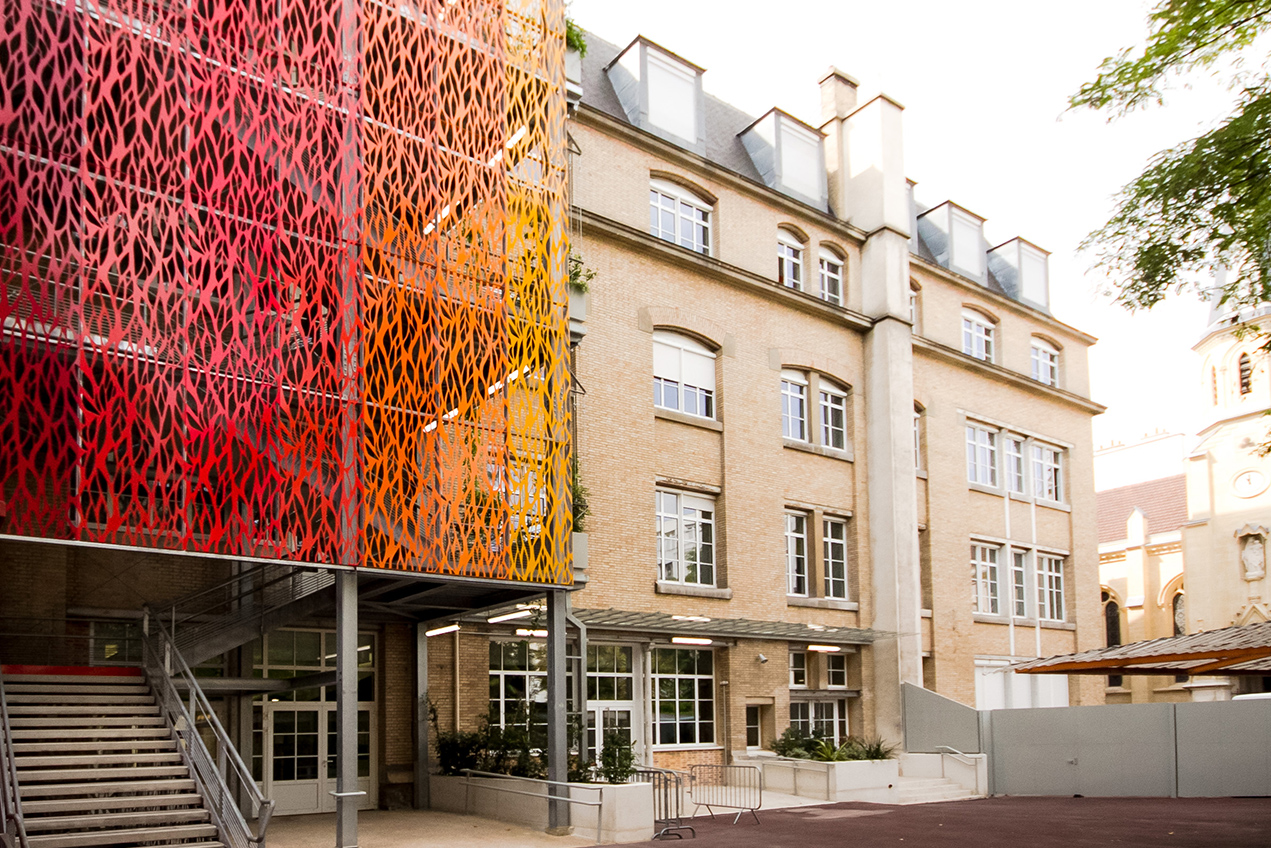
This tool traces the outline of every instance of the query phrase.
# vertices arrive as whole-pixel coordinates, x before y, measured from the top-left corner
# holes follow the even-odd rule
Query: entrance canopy
[[[1027,661],[1011,666],[1013,672],[1046,674],[1189,675],[1237,675],[1260,676],[1271,674],[1271,621],[1253,624],[1233,626],[1194,634],[1158,639]]]

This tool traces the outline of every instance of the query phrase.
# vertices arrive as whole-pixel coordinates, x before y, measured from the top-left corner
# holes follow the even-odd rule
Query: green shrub
[[[897,746],[886,743],[881,737],[876,736],[869,738],[850,737],[844,745],[852,745],[857,755],[854,759],[869,760],[882,760],[894,758],[897,751]]]
[[[581,56],[585,56],[587,51],[587,47],[583,31],[576,25],[572,19],[566,17],[566,43],[567,47],[578,51]]]
[[[610,730],[604,734],[599,766],[601,776],[610,784],[626,784],[635,771],[634,742],[618,730]]]
[[[780,756],[804,759],[810,758],[812,754],[812,748],[817,740],[802,730],[789,726],[772,745],[773,751]]]

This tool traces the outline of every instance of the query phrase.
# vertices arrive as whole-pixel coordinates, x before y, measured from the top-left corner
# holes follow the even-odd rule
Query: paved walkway
[[[888,848],[1080,848],[1087,846],[1115,846],[1119,848],[1266,848],[1271,845],[1271,798],[1166,799],[998,797],[950,802],[899,806],[851,802],[760,812],[758,825],[747,815],[733,826],[731,816],[691,820],[698,836],[691,844],[701,848]],[[637,843],[646,846],[667,846],[668,841]]]

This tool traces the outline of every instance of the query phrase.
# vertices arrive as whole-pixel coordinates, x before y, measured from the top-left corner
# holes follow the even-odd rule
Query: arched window
[[[794,232],[781,227],[778,231],[777,240],[778,268],[778,282],[782,285],[792,288],[798,291],[804,291],[804,244]]]
[[[1110,647],[1123,644],[1121,630],[1120,607],[1110,596],[1108,592],[1103,592],[1102,597],[1104,604],[1105,630],[1106,645]],[[1108,687],[1120,687],[1123,683],[1123,677],[1119,675],[1108,675]]]
[[[962,314],[963,342],[963,352],[971,357],[990,362],[994,361],[995,355],[994,348],[995,322],[983,313],[970,309],[963,309]]]
[[[843,305],[843,281],[844,259],[836,252],[824,246],[819,249],[819,296],[828,302],[838,305]]]
[[[1211,367],[1210,371],[1211,391],[1211,405],[1216,406],[1218,405],[1219,396],[1218,387],[1218,380],[1216,371],[1216,367]]]
[[[1251,393],[1252,389],[1252,380],[1253,372],[1251,358],[1248,353],[1242,353],[1238,360],[1239,366],[1239,379],[1240,393],[1242,396]]]
[[[664,330],[655,330],[653,334],[653,366],[655,406],[709,419],[715,418],[714,392],[715,388],[715,354],[701,343],[687,336]]]
[[[1173,632],[1174,636],[1181,636],[1186,634],[1187,628],[1185,600],[1185,596],[1181,591],[1174,595],[1172,600]],[[1185,674],[1180,674],[1175,676],[1175,681],[1180,683],[1185,682],[1190,678]]]
[[[684,187],[663,179],[653,179],[650,185],[650,233],[655,236],[702,254],[710,255],[710,230],[711,204]]]
[[[1034,380],[1050,386],[1058,386],[1059,364],[1059,350],[1047,340],[1034,336],[1031,342],[1031,375]]]

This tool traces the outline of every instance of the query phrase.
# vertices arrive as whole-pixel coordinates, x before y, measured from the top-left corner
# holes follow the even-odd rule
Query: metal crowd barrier
[[[762,772],[757,766],[743,765],[724,766],[699,764],[690,767],[690,796],[696,805],[694,815],[699,807],[705,806],[713,819],[714,815],[713,807],[718,807],[738,810],[733,824],[738,822],[742,813],[750,811],[758,824],[757,810],[762,806]]]
[[[696,838],[695,828],[683,823],[683,783],[681,773],[672,770],[648,767],[637,769],[629,781],[635,783],[647,782],[652,784],[656,833],[652,839],[661,839],[668,836],[675,836],[678,840],[683,838],[683,831],[687,830]]]

